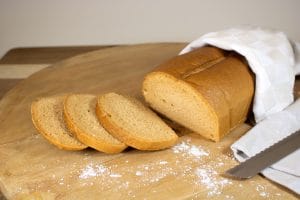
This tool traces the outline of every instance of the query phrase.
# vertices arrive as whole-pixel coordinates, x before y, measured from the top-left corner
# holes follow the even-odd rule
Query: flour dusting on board
[[[213,196],[222,194],[221,193],[223,188],[227,185],[232,183],[233,182],[228,179],[224,178],[218,178],[218,173],[212,167],[208,166],[204,166],[202,167],[196,168],[195,172],[198,177],[199,177],[199,181],[206,186],[207,189],[209,190],[208,195],[209,196]]]
[[[79,176],[79,178],[83,179],[87,179],[87,178],[103,175],[106,171],[107,173],[107,168],[102,165],[95,165],[91,163],[89,164],[84,168]]]
[[[190,140],[185,141],[187,142],[183,141],[173,147],[172,148],[173,152],[176,153],[187,154],[189,156],[193,156],[197,158],[200,158],[202,156],[208,156],[209,154],[208,152],[204,150],[200,147],[193,145],[190,144]]]
[[[198,172],[193,172],[193,163],[200,162],[202,158],[209,156],[209,151],[199,146],[192,144],[190,139],[182,141],[170,149],[166,150],[170,153],[166,159],[149,160],[148,162],[143,162],[137,165],[133,165],[127,160],[124,161],[124,166],[116,166],[104,164],[98,164],[93,160],[87,163],[80,171],[78,178],[83,181],[84,180],[99,178],[107,183],[112,183],[112,185],[114,181],[121,181],[121,177],[126,177],[130,179],[133,175],[135,178],[135,184],[144,187],[154,184],[158,182],[167,177],[175,177],[183,179],[196,177]],[[178,162],[184,158],[189,163]],[[86,154],[84,160],[87,161],[92,158],[88,159],[88,155]],[[213,189],[212,187],[208,187],[208,189]],[[128,181],[125,185],[129,185]],[[84,185],[88,184],[84,182]]]
[[[161,192],[161,184],[172,184],[185,189],[188,194],[194,194],[193,199],[217,198],[224,199],[238,199],[238,196],[225,188],[235,185],[242,190],[245,188],[253,187],[253,191],[254,197],[279,199],[282,198],[281,193],[271,194],[268,188],[250,181],[250,185],[223,177],[221,175],[228,164],[234,162],[231,153],[226,151],[217,157],[210,152],[209,148],[195,143],[189,138],[185,138],[171,148],[163,151],[141,152],[133,150],[123,153],[115,155],[107,155],[91,151],[86,151],[84,156],[72,167],[77,170],[63,177],[54,175],[52,178],[57,180],[58,186],[70,189],[71,181],[79,181],[80,187],[95,188],[102,194],[109,191],[116,198],[145,199],[145,193],[137,193],[137,191],[146,191],[150,194],[157,195]],[[172,192],[177,193],[171,188],[167,188]],[[131,159],[132,156],[135,160]]]

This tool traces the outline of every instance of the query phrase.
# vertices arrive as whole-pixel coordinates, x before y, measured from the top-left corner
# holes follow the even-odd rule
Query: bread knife
[[[236,166],[230,169],[225,172],[225,175],[235,178],[242,179],[246,179],[250,178],[254,176],[264,169],[283,158],[289,154],[300,148],[300,130],[296,132],[278,142],[262,151],[254,156],[250,158]]]

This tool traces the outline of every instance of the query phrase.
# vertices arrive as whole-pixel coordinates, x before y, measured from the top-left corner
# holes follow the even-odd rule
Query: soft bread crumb
[[[124,150],[127,146],[114,137],[105,130],[99,122],[95,112],[97,99],[95,95],[87,94],[73,94],[66,97],[64,103],[64,113],[68,128],[75,134],[80,141],[89,146],[99,151],[107,153],[118,153]]]
[[[212,109],[206,100],[192,87],[187,84],[183,81],[176,80],[174,77],[165,73],[157,72],[153,72],[147,76],[144,82],[144,95],[146,99],[150,106],[164,115],[175,121],[180,124],[185,126],[192,130],[197,130],[197,132],[207,138],[213,138],[218,132],[218,120]]]
[[[176,143],[178,137],[174,131],[167,125],[152,111],[137,100],[133,98],[125,96],[120,95],[115,93],[109,93],[103,95],[98,98],[97,105],[97,115],[101,123],[105,129],[121,141],[128,145],[137,149],[144,150],[157,150],[167,148],[171,146]]]
[[[41,134],[51,143],[61,149],[70,150],[81,150],[87,148],[87,146],[76,139],[72,134],[67,128],[64,121],[63,114],[63,104],[64,96],[53,96],[55,97],[41,98],[37,100],[32,103],[31,108],[32,121],[35,127],[38,131]]]

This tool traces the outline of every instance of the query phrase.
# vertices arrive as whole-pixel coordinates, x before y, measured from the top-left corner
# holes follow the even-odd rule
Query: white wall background
[[[281,30],[286,32],[292,39],[300,41],[300,0],[294,0],[40,0],[39,0],[0,0],[0,57],[8,50],[15,47],[45,46],[120,44],[171,41],[190,41],[207,32],[243,24],[250,24],[264,26]]]

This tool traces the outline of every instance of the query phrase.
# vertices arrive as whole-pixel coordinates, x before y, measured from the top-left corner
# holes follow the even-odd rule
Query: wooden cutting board
[[[260,176],[246,181],[232,180],[222,176],[223,172],[237,163],[234,159],[229,148],[231,144],[250,128],[247,124],[243,124],[218,143],[210,142],[191,132],[183,129],[176,130],[180,136],[178,143],[172,148],[160,151],[146,152],[130,149],[122,153],[114,155],[109,155],[90,149],[79,151],[68,151],[60,150],[46,141],[34,128],[31,122],[30,105],[33,100],[38,97],[77,92],[99,94],[110,91],[118,92],[135,96],[141,98],[141,83],[144,75],[160,63],[177,54],[184,44],[148,44],[123,47],[118,47],[86,53],[61,62],[36,73],[20,83],[5,96],[0,103],[0,184],[1,190],[8,199],[203,199],[207,198],[222,199],[297,199],[296,195]]]

